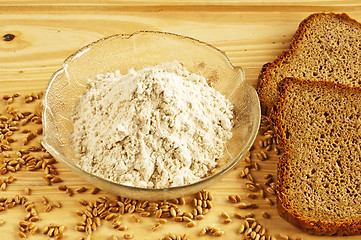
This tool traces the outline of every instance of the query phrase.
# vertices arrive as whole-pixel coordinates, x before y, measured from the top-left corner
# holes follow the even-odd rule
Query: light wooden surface
[[[6,1],[0,0],[0,36],[11,32],[16,38],[8,42],[0,40],[0,94],[11,94],[17,92],[23,94],[40,91],[44,89],[52,73],[61,67],[62,61],[69,55],[86,44],[109,35],[120,33],[130,33],[140,30],[154,30],[171,32],[188,36],[210,43],[225,52],[234,65],[243,67],[246,73],[246,80],[255,86],[258,74],[263,64],[274,59],[280,52],[288,47],[289,42],[299,23],[311,13],[327,11],[346,12],[352,17],[361,21],[361,3],[357,1],[320,0],[316,1],[235,1],[231,0],[219,1],[184,1],[176,0],[164,1],[61,1]],[[142,223],[131,223],[129,215],[123,217],[124,224],[130,228],[125,233],[132,233],[135,239],[159,239],[169,232],[186,233],[192,239],[217,239],[217,237],[198,237],[199,230],[205,226],[219,226],[226,232],[220,239],[243,239],[236,231],[243,221],[233,217],[234,212],[245,214],[249,211],[239,209],[226,198],[230,194],[241,194],[248,201],[244,181],[238,177],[239,167],[225,177],[222,181],[208,190],[214,194],[214,207],[208,215],[193,228],[186,228],[184,224],[170,221],[154,233],[151,229],[156,220],[152,218],[142,219]],[[29,197],[37,206],[41,220],[37,223],[41,227],[51,222],[66,225],[65,239],[77,239],[83,235],[73,230],[80,219],[74,211],[84,209],[77,201],[81,199],[94,199],[101,195],[80,194],[70,197],[57,189],[57,185],[47,187],[42,179],[43,172],[30,172],[24,169],[17,173],[0,176],[2,178],[12,175],[18,179],[3,192],[0,192],[0,197],[12,197],[23,193],[24,185],[34,189]],[[287,234],[294,238],[298,236],[304,239],[331,239],[327,237],[313,237],[303,233],[280,218],[274,207],[269,207],[261,199],[251,200],[261,206],[254,211],[259,222],[265,226],[270,234],[276,236],[280,233]],[[22,206],[0,213],[0,219],[7,221],[0,229],[0,239],[17,239],[18,222],[25,216]],[[57,167],[66,184],[74,188],[78,186],[88,186],[85,182],[72,173],[63,165],[58,162]],[[270,160],[261,163],[261,171],[254,174],[256,181],[263,182],[264,173],[275,173],[277,159],[274,155]],[[44,214],[40,199],[42,195],[47,195],[50,201],[58,200],[63,203],[63,207]],[[124,234],[111,229],[110,224],[105,224],[94,235],[93,239],[110,239],[111,233],[122,239]],[[225,211],[231,215],[233,222],[227,225],[223,224],[220,214]],[[259,214],[264,211],[271,213],[271,219],[265,220]],[[29,239],[47,239],[43,234],[37,234]],[[358,239],[358,237],[345,237],[341,239]],[[1,99],[0,112],[4,107],[4,103]]]

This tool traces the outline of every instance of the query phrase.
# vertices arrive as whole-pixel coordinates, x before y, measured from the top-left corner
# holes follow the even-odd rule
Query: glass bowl
[[[176,198],[194,193],[204,189],[215,183],[239,161],[247,152],[252,145],[259,127],[260,117],[260,106],[258,97],[254,88],[244,80],[244,73],[241,67],[234,67],[224,53],[210,45],[191,38],[169,33],[159,32],[142,31],[131,34],[114,35],[97,41],[82,48],[65,60],[62,68],[52,75],[45,92],[43,102],[43,133],[42,144],[54,157],[69,166],[73,172],[99,188],[117,195],[140,200],[160,200]],[[216,168],[213,174],[195,183],[176,187],[154,189],[133,187],[115,183],[82,170],[77,164],[77,159],[69,140],[69,135],[73,128],[71,118],[76,100],[82,94],[88,80],[99,74],[120,70],[120,74],[126,74],[131,67],[137,70],[150,66],[177,60],[185,66],[188,71],[203,75],[214,88],[226,96],[234,104],[234,126],[232,130],[233,137],[227,142],[224,155],[220,162],[220,167]]]

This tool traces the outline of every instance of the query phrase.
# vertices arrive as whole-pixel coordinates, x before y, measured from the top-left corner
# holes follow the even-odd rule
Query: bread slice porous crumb
[[[352,88],[347,86],[330,82],[301,80],[294,78],[286,78],[279,84],[279,100],[276,104],[271,114],[271,118],[283,149],[284,153],[280,160],[278,167],[278,185],[277,189],[278,203],[278,208],[280,215],[306,232],[319,235],[352,235],[361,233],[361,118],[361,88],[357,87]]]
[[[259,76],[259,80],[257,89],[260,99],[263,113],[268,115],[278,96],[277,87],[279,82],[286,77],[295,77],[303,79],[319,80],[339,83],[350,86],[361,86],[361,24],[346,14],[324,13],[317,13],[311,15],[301,22],[296,32],[290,45],[290,49],[285,51],[273,62],[264,65]]]

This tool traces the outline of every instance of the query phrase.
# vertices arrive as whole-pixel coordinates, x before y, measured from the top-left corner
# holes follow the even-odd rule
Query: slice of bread
[[[259,78],[258,86],[257,90],[260,98],[263,114],[268,114],[278,97],[277,86],[280,81],[286,77],[294,77],[313,80],[321,80],[340,83],[350,86],[361,86],[361,24],[355,20],[350,18],[347,14],[323,13],[319,13],[311,15],[301,22],[298,29],[291,42],[290,49],[283,52],[274,62],[265,64],[262,69]]]
[[[279,99],[270,115],[284,153],[279,162],[278,169],[277,204],[280,215],[306,232],[319,235],[352,235],[361,233],[361,88],[357,87],[352,88],[347,86],[330,82],[310,81],[293,78],[285,78],[279,85]]]

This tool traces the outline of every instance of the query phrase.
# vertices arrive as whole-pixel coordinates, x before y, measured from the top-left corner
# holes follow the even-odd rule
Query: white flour
[[[170,62],[136,71],[131,69],[127,75],[120,75],[119,72],[100,75],[95,79],[90,80],[86,91],[77,104],[73,118],[74,128],[71,139],[79,158],[79,166],[89,172],[112,181],[132,186],[148,188],[162,188],[182,185],[196,182],[216,167],[217,161],[223,154],[225,142],[231,138],[232,119],[233,115],[231,103],[220,93],[213,88],[208,86],[204,77],[189,72],[177,62]]]

